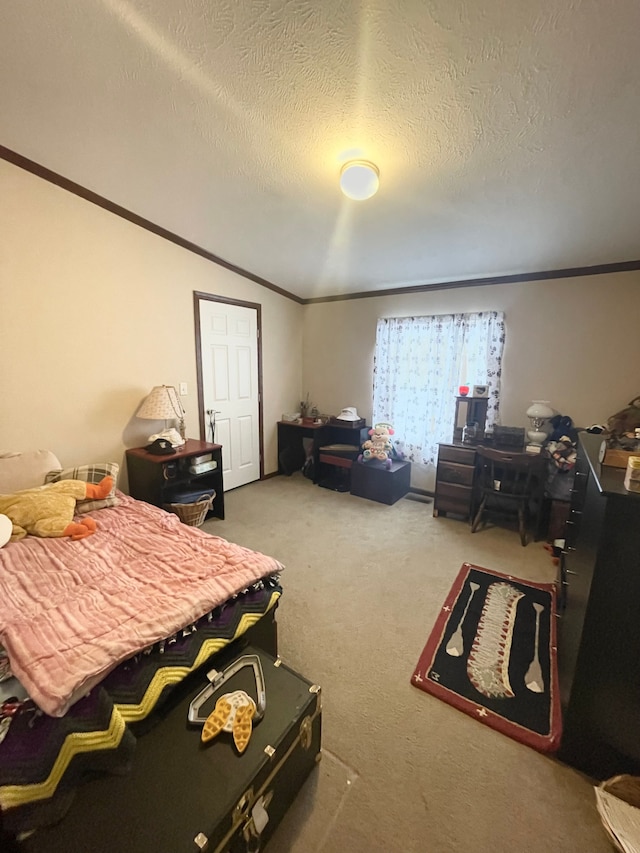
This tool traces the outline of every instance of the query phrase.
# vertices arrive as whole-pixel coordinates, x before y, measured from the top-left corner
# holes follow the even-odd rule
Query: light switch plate
[[[179,387],[179,395],[184,396],[188,395],[188,387],[186,382],[180,382]]]

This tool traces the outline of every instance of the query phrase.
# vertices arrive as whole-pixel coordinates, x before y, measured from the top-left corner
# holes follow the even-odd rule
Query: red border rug
[[[556,659],[556,593],[554,584],[538,584],[464,563],[446,599],[411,679],[411,683],[497,730],[542,752],[553,752],[559,747],[561,734],[561,714]]]

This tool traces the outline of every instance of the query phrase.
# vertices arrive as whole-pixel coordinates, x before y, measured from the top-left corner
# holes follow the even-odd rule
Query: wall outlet
[[[188,387],[186,382],[181,382],[179,385],[179,395],[184,396],[188,395]]]

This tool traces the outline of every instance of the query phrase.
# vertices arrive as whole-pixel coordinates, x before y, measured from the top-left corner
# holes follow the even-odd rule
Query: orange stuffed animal
[[[90,517],[83,517],[80,521],[74,522],[76,501],[86,499],[102,499],[109,495],[113,486],[113,478],[107,475],[97,485],[78,480],[63,480],[32,489],[23,490],[9,495],[0,495],[0,512],[11,520],[13,526],[11,541],[16,541],[30,534],[40,537],[69,537],[74,540],[82,539],[94,533],[97,527],[96,522]]]

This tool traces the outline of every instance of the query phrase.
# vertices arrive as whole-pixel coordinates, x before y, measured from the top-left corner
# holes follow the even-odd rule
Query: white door
[[[207,410],[215,410],[215,443],[222,444],[223,474],[225,491],[259,479],[260,473],[258,351],[258,338],[257,309],[223,302],[200,299],[200,335],[203,407],[205,412],[206,441],[212,440]]]

